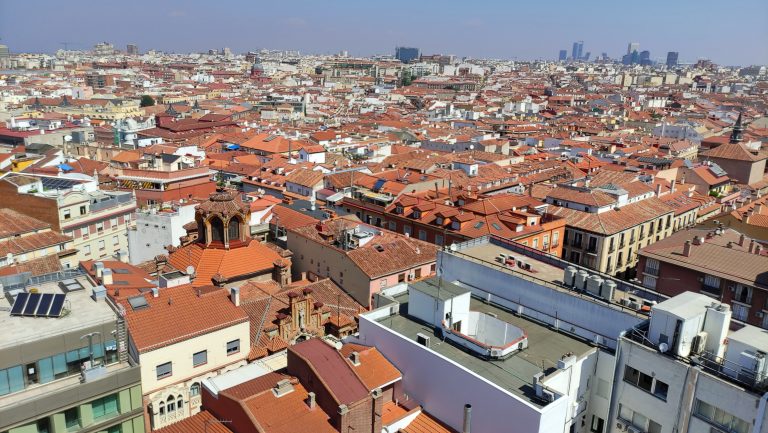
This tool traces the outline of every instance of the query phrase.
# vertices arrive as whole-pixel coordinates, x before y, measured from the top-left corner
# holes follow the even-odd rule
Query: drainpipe
[[[464,411],[463,428],[462,433],[471,433],[471,413],[472,405],[470,404],[465,404],[464,407]]]
[[[614,370],[614,375],[612,387],[612,390],[615,390],[617,386],[617,382],[619,375],[619,369],[622,350],[621,349],[621,341],[626,334],[626,329],[619,334],[617,341]],[[605,421],[610,425],[613,421],[613,415],[616,408],[616,397],[612,394],[610,399],[609,408],[608,419]]]

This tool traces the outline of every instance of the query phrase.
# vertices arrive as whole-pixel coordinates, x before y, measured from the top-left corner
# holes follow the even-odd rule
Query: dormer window
[[[413,214],[413,218],[417,219],[421,218],[421,211],[417,210],[414,210]]]
[[[460,230],[461,226],[459,221],[453,221],[451,224],[451,228],[455,230]]]
[[[436,224],[439,225],[443,225],[444,221],[444,218],[438,216],[436,219]]]
[[[398,204],[395,209],[395,213],[398,214],[402,214],[404,209],[403,208],[402,206]]]

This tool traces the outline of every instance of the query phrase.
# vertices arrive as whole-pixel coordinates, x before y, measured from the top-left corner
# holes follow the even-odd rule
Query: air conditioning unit
[[[551,391],[545,389],[543,390],[542,391],[542,399],[548,402],[553,402],[555,399],[555,394]]]
[[[623,422],[619,421],[617,421],[616,426],[617,430],[620,431],[625,431],[627,427]]]
[[[691,353],[695,355],[702,353],[705,347],[708,333],[704,332],[699,332],[693,339],[691,349]]]
[[[417,343],[422,345],[428,348],[430,347],[430,337],[421,333],[417,333],[416,338]]]
[[[502,356],[502,351],[503,350],[494,348],[495,349],[491,349],[490,353],[491,357],[497,358]]]

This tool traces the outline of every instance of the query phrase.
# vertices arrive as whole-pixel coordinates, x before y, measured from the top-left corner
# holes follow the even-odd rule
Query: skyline
[[[41,0],[22,4],[0,2],[0,43],[8,45],[12,52],[56,52],[66,41],[73,50],[89,50],[96,42],[109,41],[122,50],[129,43],[137,44],[142,53],[151,49],[181,53],[228,47],[235,53],[264,48],[316,54],[333,54],[345,49],[353,56],[393,54],[395,45],[418,47],[424,54],[439,53],[478,58],[500,58],[514,60],[556,59],[560,49],[569,49],[574,41],[584,41],[584,51],[596,56],[603,52],[615,59],[623,55],[629,42],[639,42],[642,50],[649,50],[653,59],[663,61],[668,51],[680,52],[680,62],[694,62],[702,57],[723,65],[768,64],[768,46],[756,42],[768,40],[768,3],[757,0],[736,0],[730,3],[726,17],[713,1],[667,3],[655,0],[640,5],[628,4],[617,10],[615,4],[600,0],[586,4],[561,1],[531,4],[509,4],[497,1],[487,1],[467,14],[458,9],[465,4],[453,0],[437,3],[408,4],[403,0],[393,0],[388,8],[345,0],[323,3],[300,0],[290,6],[229,1],[215,9],[201,0],[182,1],[176,0],[136,1],[129,7],[119,4],[101,4],[96,9],[89,0],[69,0],[67,8],[54,7],[59,2]]]

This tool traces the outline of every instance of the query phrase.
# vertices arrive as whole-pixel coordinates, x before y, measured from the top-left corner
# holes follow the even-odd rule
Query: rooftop
[[[408,301],[409,295],[405,293],[394,298],[400,303],[400,310],[398,314],[379,319],[379,323],[416,342],[418,333],[431,336],[430,349],[512,393],[536,405],[542,405],[536,398],[535,391],[531,385],[533,376],[542,371],[542,365],[546,372],[552,371],[563,354],[571,352],[578,356],[585,354],[593,347],[582,340],[554,330],[537,322],[516,315],[493,304],[488,304],[476,298],[471,299],[470,310],[493,314],[500,319],[524,330],[528,333],[529,344],[528,348],[517,352],[505,359],[486,360],[469,353],[447,341],[442,341],[434,332],[433,328],[408,315]]]
[[[0,349],[40,340],[80,329],[91,327],[104,323],[116,321],[116,314],[104,300],[95,301],[91,296],[93,287],[86,276],[79,276],[74,278],[84,289],[68,292],[60,286],[59,281],[53,281],[27,286],[27,291],[35,290],[40,293],[66,294],[63,310],[60,317],[37,317],[11,316],[10,311],[13,304],[8,295],[0,297],[0,327],[3,331],[0,335]]]

